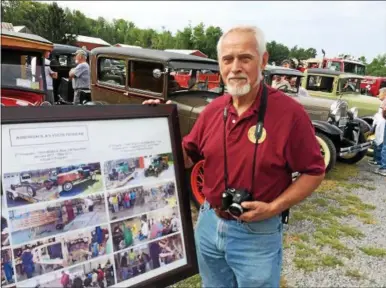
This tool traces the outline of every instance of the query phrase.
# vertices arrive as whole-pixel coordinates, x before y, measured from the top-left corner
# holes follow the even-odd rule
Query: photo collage
[[[181,223],[176,189],[173,159],[172,153],[161,154],[91,163],[83,163],[69,166],[46,169],[22,171],[18,173],[3,173],[2,186],[1,245],[1,287],[110,287],[185,258]]]

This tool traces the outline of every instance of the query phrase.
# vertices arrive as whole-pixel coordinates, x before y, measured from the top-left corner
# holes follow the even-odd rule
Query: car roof
[[[140,58],[145,58],[147,59],[167,62],[174,61],[201,62],[200,63],[218,64],[216,60],[192,55],[188,55],[180,53],[160,50],[150,49],[145,48],[141,49],[126,47],[98,47],[91,50],[91,55],[96,55],[102,53],[112,54],[116,54],[135,57]]]
[[[332,70],[324,68],[310,68],[306,70],[307,72],[307,74],[318,74],[332,76],[339,76],[339,78],[359,78],[364,79],[364,77],[360,75],[352,73],[347,73],[345,72]]]
[[[295,69],[278,66],[266,65],[265,70],[266,70],[273,74],[285,75],[300,76],[300,77],[305,75],[300,71]]]
[[[344,72],[338,71],[322,68],[309,68],[305,71],[307,71],[307,74],[316,74],[331,75],[338,76],[342,74]]]
[[[90,51],[86,49],[81,48],[76,46],[62,44],[54,43],[54,48],[55,52],[60,53],[66,54],[70,54],[74,53],[78,50],[82,49],[83,50],[88,54],[90,53]]]
[[[40,53],[52,50],[53,46],[52,42],[44,38],[34,34],[18,32],[2,29],[1,34],[1,48],[7,48],[13,50],[32,51],[36,51]]]
[[[1,34],[7,36],[17,38],[34,41],[43,43],[48,44],[53,44],[52,42],[40,36],[34,34],[19,32],[17,32],[5,29],[2,29]]]

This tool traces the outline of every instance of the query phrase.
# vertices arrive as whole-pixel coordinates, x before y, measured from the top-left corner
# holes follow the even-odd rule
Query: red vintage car
[[[49,41],[39,36],[31,34],[15,32],[4,29],[1,32],[1,51],[2,55],[1,60],[1,106],[33,106],[52,105],[52,99],[48,99],[46,86],[46,82],[44,70],[44,54],[48,51],[52,51],[53,44]]]
[[[364,76],[366,78],[362,81],[360,86],[362,95],[363,94],[368,95],[376,97],[379,93],[379,90],[386,87],[386,77]]]
[[[90,167],[88,166],[81,166],[83,167],[78,167],[69,171],[62,172],[57,175],[57,184],[59,188],[59,192],[63,191],[67,192],[72,191],[73,187],[86,181],[93,180],[97,179],[96,178],[96,171],[92,171]]]

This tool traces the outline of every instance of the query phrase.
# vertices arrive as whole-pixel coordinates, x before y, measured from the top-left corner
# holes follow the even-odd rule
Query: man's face
[[[251,88],[255,87],[262,78],[261,74],[268,60],[268,54],[264,53],[263,61],[260,61],[257,49],[258,49],[254,35],[252,33],[240,32],[230,32],[223,40],[220,50],[219,60],[220,72],[230,94],[237,97],[245,95],[249,93]]]
[[[81,62],[81,58],[82,58],[80,54],[77,54],[75,57],[75,61],[76,63],[80,63]]]
[[[283,67],[288,68],[290,68],[290,64],[287,62],[286,61],[283,65]]]
[[[381,101],[384,101],[382,100],[386,99],[386,91],[384,91],[384,92],[379,94],[379,96],[378,96]]]

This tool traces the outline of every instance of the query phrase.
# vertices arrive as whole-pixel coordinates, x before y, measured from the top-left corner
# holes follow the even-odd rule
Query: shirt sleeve
[[[204,126],[205,110],[199,114],[197,119],[193,126],[193,127],[189,134],[184,137],[182,143],[182,145],[185,150],[187,154],[192,160],[193,162],[197,162],[201,159],[203,158],[202,147],[201,145],[203,137]]]
[[[79,78],[82,73],[86,71],[87,68],[86,65],[77,65],[74,70],[74,73],[75,77]]]
[[[287,162],[292,172],[298,172],[302,174],[314,175],[314,176],[323,174],[325,171],[325,166],[324,159],[321,153],[319,144],[316,138],[314,128],[308,115],[304,109],[301,109],[297,115],[297,119],[291,129],[285,150]]]

